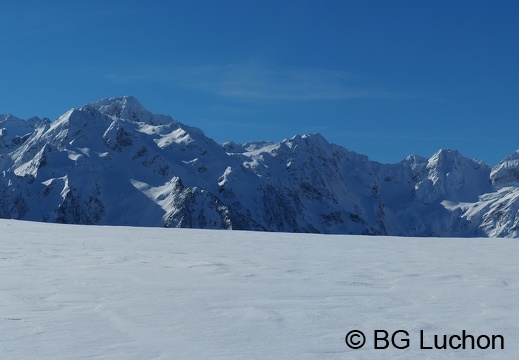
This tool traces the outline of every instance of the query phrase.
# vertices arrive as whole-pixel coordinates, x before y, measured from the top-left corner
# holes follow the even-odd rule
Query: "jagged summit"
[[[22,135],[32,131],[37,127],[50,124],[50,120],[47,118],[32,117],[26,120],[21,119],[13,115],[9,114],[2,114],[0,117],[0,129],[4,129],[4,132],[8,132],[13,135]]]
[[[154,125],[162,125],[174,122],[176,121],[169,116],[154,114],[149,111],[133,96],[124,96],[120,97],[116,97],[106,98],[87,105],[96,109],[105,115],[116,118],[147,123]]]
[[[517,150],[502,161],[493,169],[490,176],[492,181],[494,185],[501,187],[506,186],[519,186],[519,150]]]
[[[49,126],[50,120],[46,118],[41,119],[37,117],[33,117],[27,120],[23,120],[9,114],[0,115],[0,154],[14,150],[23,143],[38,129],[44,127]]]
[[[153,115],[146,109],[142,105],[137,99],[132,96],[123,96],[121,97],[116,97],[106,98],[87,105],[89,105],[97,109],[102,113],[109,116],[126,119],[135,120]]]
[[[176,121],[171,117],[150,112],[133,96],[106,98],[68,111],[55,122],[35,117],[25,121],[10,115],[0,116],[0,217],[63,223],[212,228],[274,231],[419,236],[519,236],[519,152],[514,153],[492,169],[483,162],[466,158],[457,150],[440,150],[429,158],[410,156],[396,164],[381,164],[329,142],[320,134],[297,135],[279,142],[262,141],[239,144],[232,142],[217,144],[200,130]]]
[[[483,193],[491,190],[489,176],[491,170],[489,166],[480,161],[466,158],[457,150],[441,149],[434,154],[427,162],[426,169],[427,173],[426,178],[419,183],[417,189],[420,189],[420,194],[424,200],[430,203],[437,201],[449,200],[450,201],[477,201],[479,195]]]

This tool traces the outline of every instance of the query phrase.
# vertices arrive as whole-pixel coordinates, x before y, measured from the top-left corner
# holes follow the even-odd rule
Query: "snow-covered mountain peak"
[[[414,170],[415,171],[420,171],[427,166],[429,158],[428,160],[427,158],[417,155],[410,155],[400,162],[400,164]]]
[[[452,150],[442,149],[435,153],[432,157],[428,159],[426,167],[426,177],[417,183],[415,187],[417,198],[426,203],[433,203],[440,200],[459,201],[475,201],[480,194],[490,190],[490,180],[489,182],[490,167],[481,161],[465,158],[458,150]]]
[[[97,109],[104,114],[113,117],[133,120],[137,120],[151,116],[152,114],[146,109],[142,105],[137,99],[131,96],[118,97],[106,98],[90,104],[89,105]]]
[[[12,135],[16,134],[17,135],[21,135],[21,133],[26,133],[31,126],[24,120],[18,118],[10,114],[4,114],[0,116],[0,137],[8,135],[6,134]]]
[[[0,117],[0,128],[8,129],[13,130],[16,132],[21,132],[26,133],[28,129],[33,131],[35,128],[45,124],[49,124],[50,120],[46,118],[41,119],[38,117],[31,117],[30,119],[26,120],[21,119],[13,115],[9,114],[2,114]]]
[[[502,161],[496,166],[492,170],[490,176],[492,183],[496,186],[500,187],[513,185],[515,186],[519,185],[519,150],[517,150]]]
[[[435,168],[439,170],[446,170],[451,169],[457,165],[461,165],[462,159],[464,159],[460,152],[456,150],[445,149],[441,149],[435,153],[428,161],[427,168],[432,169],[430,168]]]
[[[490,166],[479,160],[475,160],[464,157],[458,150],[442,149],[435,153],[427,162],[427,169],[432,173],[441,173],[444,175],[458,173],[464,173],[467,168],[474,169],[478,169],[482,168],[486,171],[490,170]]]
[[[22,120],[18,118],[11,114],[0,114],[0,122],[13,121],[13,120],[17,121],[18,120]]]
[[[50,125],[51,122],[49,118],[43,117],[45,118],[40,118],[36,116],[35,116],[26,120],[26,123],[30,126],[34,128],[35,128],[46,125]]]
[[[35,117],[25,120],[20,119],[10,114],[0,115],[0,153],[3,153],[11,151],[25,142],[36,129],[50,124],[50,120],[46,118],[42,119]]]
[[[330,145],[327,141],[321,134],[317,133],[310,133],[312,134],[296,135],[292,137],[293,138],[283,140],[283,143],[287,144],[291,144],[288,146],[303,144],[307,146],[312,145]]]
[[[169,116],[154,114],[147,110],[137,99],[132,96],[123,96],[121,97],[113,97],[100,100],[89,105],[98,110],[103,114],[113,118],[142,122],[154,125],[165,125],[176,121]]]

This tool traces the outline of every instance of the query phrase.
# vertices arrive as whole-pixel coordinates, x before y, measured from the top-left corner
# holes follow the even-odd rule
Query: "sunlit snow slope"
[[[517,241],[508,239],[429,239],[294,234],[255,232],[62,225],[0,219],[0,272],[0,359],[13,359],[342,359],[513,359],[519,357],[519,268],[517,264]],[[505,338],[505,350],[419,350],[418,339],[420,329],[429,334],[458,334],[465,330],[473,334],[499,334]],[[411,346],[404,350],[375,350],[370,337],[362,350],[349,350],[344,341],[345,333],[357,328],[369,335],[376,329],[391,331],[403,329],[410,333]]]

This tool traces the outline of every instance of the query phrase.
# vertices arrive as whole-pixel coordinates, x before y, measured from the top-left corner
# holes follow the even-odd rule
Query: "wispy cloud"
[[[147,81],[165,83],[175,87],[186,88],[210,93],[221,97],[248,100],[273,100],[296,101],[361,99],[383,98],[385,99],[410,97],[404,94],[388,89],[371,87],[359,84],[360,80],[348,72],[317,69],[283,68],[272,69],[256,63],[245,63],[243,64],[217,65],[207,65],[195,67],[161,67],[151,66],[143,70],[130,73],[110,72],[105,75],[110,81],[126,83]]]

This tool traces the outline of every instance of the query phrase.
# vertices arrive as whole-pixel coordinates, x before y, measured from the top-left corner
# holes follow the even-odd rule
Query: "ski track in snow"
[[[0,258],[0,359],[389,359],[511,359],[519,356],[519,304],[517,251],[518,241],[511,239],[456,239],[344,236],[171,229],[62,225],[0,220],[1,247]],[[418,338],[420,329],[429,334],[460,334],[463,329],[474,335],[499,334],[505,337],[505,350],[419,350]],[[392,331],[403,329],[409,331],[411,344],[407,350],[373,350],[372,332],[376,329]],[[350,350],[344,342],[345,334],[354,328],[364,331],[369,339],[362,350]]]

